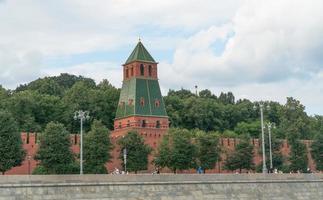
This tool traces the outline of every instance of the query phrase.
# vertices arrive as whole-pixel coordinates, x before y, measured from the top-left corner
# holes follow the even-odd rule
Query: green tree
[[[34,173],[41,172],[45,174],[70,174],[78,172],[78,167],[75,161],[75,159],[70,147],[70,134],[66,130],[63,124],[51,122],[46,126],[45,130],[42,134],[40,138],[40,145],[36,155],[35,159],[39,161],[39,164],[37,168]]]
[[[65,73],[63,73],[58,76],[56,76],[40,78],[27,84],[21,85],[16,88],[14,92],[16,93],[19,92],[27,90],[36,91],[42,94],[54,95],[55,96],[60,96],[64,95],[64,92],[72,87],[75,83],[79,82],[83,82],[85,84],[89,87],[94,88],[95,86],[95,82],[93,79],[82,77],[84,76],[77,76]]]
[[[109,130],[100,122],[102,121],[94,120],[91,127],[91,131],[85,135],[84,142],[84,172],[90,174],[103,174],[107,173],[106,166],[105,168],[105,163],[109,161],[111,157],[110,153],[111,147],[111,143],[109,137]]]
[[[235,104],[235,98],[232,92],[224,93],[222,91],[218,99],[218,100],[224,104]]]
[[[36,94],[35,93],[34,98],[37,103],[36,102],[37,110],[33,112],[33,116],[35,120],[35,121],[41,128],[41,130],[44,130],[47,124],[52,121],[56,121],[61,123],[63,122],[61,118],[64,111],[64,107],[63,105],[60,97],[51,95],[43,94]]]
[[[315,139],[311,146],[311,154],[316,164],[316,169],[322,171],[323,171],[323,134],[318,134],[315,138]]]
[[[124,166],[123,154],[123,150],[126,149],[127,153],[127,171],[133,171],[136,173],[141,170],[145,170],[147,169],[148,161],[148,155],[151,153],[152,149],[151,147],[144,143],[144,138],[140,136],[137,132],[133,131],[131,132],[130,132],[118,141],[119,146],[120,144],[120,149],[121,149],[119,158],[122,160],[123,166]]]
[[[9,95],[7,90],[6,89],[1,86],[3,85],[0,85],[0,100],[2,100],[8,98]]]
[[[293,142],[290,140],[299,139],[307,139],[311,138],[309,129],[309,119],[305,111],[305,107],[297,100],[291,97],[288,97],[286,103],[280,111],[280,124],[279,128],[280,138],[287,138],[289,142]]]
[[[300,141],[296,139],[294,141],[290,143],[291,149],[289,156],[289,163],[290,161],[289,169],[290,171],[297,172],[297,171],[306,172],[308,167],[308,162],[306,148],[305,144],[304,144]]]
[[[250,138],[246,136],[245,136],[240,139],[240,140],[238,144],[236,145],[235,149],[232,153],[228,155],[224,165],[225,169],[231,170],[235,170],[239,169],[240,174],[242,170],[243,169],[250,170],[254,169],[253,157],[253,147],[251,143],[250,145]]]
[[[199,92],[199,97],[204,98],[210,98],[217,99],[217,97],[213,94],[212,94],[210,90],[206,89],[202,90]]]
[[[165,135],[158,149],[158,152],[154,160],[155,165],[159,167],[167,167],[171,169],[174,173],[178,170],[190,169],[196,167],[196,152],[197,154],[196,146],[192,142],[191,132],[185,129],[170,129],[167,135]]]
[[[35,115],[38,111],[38,107],[37,103],[36,98],[37,93],[30,91],[26,90],[28,91],[24,91],[17,93],[13,94],[10,98],[8,98],[6,102],[6,106],[16,120],[20,131],[31,132],[39,131],[41,130],[41,126],[36,122]]]
[[[34,81],[33,81],[26,85],[22,85],[17,88],[16,91],[16,92],[28,90],[40,92],[38,93],[43,94],[59,96],[62,96],[64,91],[62,87],[52,78],[54,77],[46,77],[44,78],[40,78]]]
[[[167,113],[169,117],[171,127],[183,127],[182,116],[181,114],[183,110],[184,104],[183,106],[183,101],[179,96],[173,95],[169,95],[165,97],[164,98],[165,104]]]
[[[261,133],[261,129],[260,122],[258,121],[254,121],[250,123],[244,122],[239,122],[233,131],[240,135],[246,134],[249,135],[254,138],[258,138],[260,131]]]
[[[79,128],[78,123],[74,122],[71,123],[71,120],[75,111],[81,109],[90,111],[91,119],[102,120],[102,123],[112,130],[113,126],[113,119],[115,118],[115,114],[118,102],[120,91],[111,85],[107,80],[103,80],[98,86],[93,88],[90,84],[90,86],[85,82],[78,82],[73,85],[73,87],[66,91],[66,93],[63,98],[63,103],[66,109],[63,115],[64,121],[68,129],[72,132],[77,132]],[[85,130],[89,130],[89,124],[84,125]]]
[[[102,120],[102,124],[103,123],[110,129],[114,128],[113,127],[113,121],[115,117],[115,111],[116,113],[119,98],[120,90],[117,89],[111,85],[108,81],[108,80],[104,79],[103,81],[99,83],[96,89],[92,91],[93,95],[91,99],[90,99],[92,107],[91,114],[92,115],[94,119]]]
[[[89,87],[86,83],[82,82],[77,82],[68,90],[67,90],[63,98],[62,99],[65,110],[62,117],[64,122],[66,125],[67,129],[71,132],[77,132],[79,129],[79,123],[76,121],[71,121],[72,118],[73,120],[74,113],[75,111],[80,110],[86,110],[91,112],[94,105],[91,102],[94,95],[94,92],[91,87]],[[90,127],[89,123],[85,124],[84,123],[84,128],[86,131],[90,129]]]
[[[5,172],[13,167],[18,166],[21,164],[24,159],[25,155],[25,151],[22,147],[22,142],[21,138],[20,133],[17,128],[17,124],[10,113],[6,111],[2,110],[0,112],[0,156],[0,170],[3,175]]]
[[[208,134],[204,132],[203,133],[198,135],[196,139],[197,149],[197,157],[198,165],[201,166],[204,171],[204,174],[206,169],[213,169],[215,166],[216,162],[218,162],[220,158],[220,154],[221,150],[220,151],[218,136],[215,134]]]
[[[183,110],[180,114],[182,118],[182,123],[184,128],[191,129],[197,128],[201,130],[208,131],[213,131],[211,130],[219,131],[224,131],[223,124],[224,120],[222,115],[224,108],[224,106],[216,102],[215,100],[207,98],[207,99],[202,98],[198,98],[195,96],[188,98],[184,100],[183,105]]]
[[[191,97],[196,95],[194,94],[189,90],[183,89],[182,87],[182,89],[177,91],[173,90],[169,90],[168,95],[169,96],[177,96],[181,98],[186,98]]]

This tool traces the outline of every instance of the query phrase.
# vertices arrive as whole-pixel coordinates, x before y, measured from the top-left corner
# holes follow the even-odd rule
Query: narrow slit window
[[[142,63],[140,66],[140,75],[143,76],[144,76],[144,65]]]
[[[149,76],[152,76],[152,66],[150,64],[148,67],[148,72]]]
[[[133,67],[131,67],[130,70],[130,75],[133,76]]]
[[[160,100],[156,99],[155,100],[155,107],[159,107],[160,105]]]
[[[126,78],[130,77],[129,76],[129,69],[126,69]]]
[[[145,105],[145,101],[143,97],[141,97],[140,100],[140,105],[143,106]]]

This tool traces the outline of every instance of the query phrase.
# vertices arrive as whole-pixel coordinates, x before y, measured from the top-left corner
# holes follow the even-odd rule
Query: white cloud
[[[309,2],[299,0],[269,1],[255,1],[245,1],[231,21],[223,25],[214,25],[200,31],[183,41],[177,46],[172,63],[161,63],[161,81],[165,80],[165,88],[193,88],[195,84],[202,88],[210,88],[216,93],[223,91],[233,91],[239,99],[245,97],[256,100],[269,99],[284,103],[288,95],[298,98],[307,106],[307,110],[312,114],[317,113],[323,113],[320,103],[323,99],[323,81],[321,77],[323,73],[323,42],[322,38],[323,32],[323,14],[322,10],[323,2],[316,0]],[[223,40],[227,41],[221,54],[216,53],[216,43]]]
[[[0,1],[0,84],[12,88],[17,85],[45,75],[55,75],[66,72],[92,77],[98,81],[106,77],[117,86],[121,86],[121,65],[123,60],[118,63],[90,61],[62,68],[48,68],[42,61],[49,57],[56,57],[106,50],[113,51],[126,47],[131,49],[139,34],[151,51],[157,50],[175,52],[171,63],[160,60],[159,68],[161,85],[165,92],[170,88],[193,88],[195,84],[202,88],[210,88],[215,92],[232,90],[239,97],[248,97],[252,99],[272,99],[284,102],[286,96],[297,96],[314,113],[323,99],[322,78],[323,32],[322,13],[323,1],[285,0],[279,1],[257,0],[207,0],[203,1],[191,0],[140,0],[136,1],[126,0],[72,0],[68,1],[16,0]]]
[[[235,16],[230,23],[222,26],[212,26],[193,35],[177,47],[174,57],[174,61],[171,65],[175,73],[181,72],[181,76],[186,77],[187,82],[195,81],[204,84],[212,83],[223,86],[248,83],[253,82],[270,82],[294,78],[305,79],[322,70],[322,66],[323,60],[321,56],[323,51],[323,41],[321,36],[323,35],[323,13],[319,8],[323,7],[323,1],[311,1],[311,3],[306,3],[300,0],[287,0],[283,1],[247,1],[237,12]],[[213,44],[222,39],[228,39],[224,50],[221,55],[216,55]]]
[[[65,1],[61,0],[53,1],[31,0],[12,0],[0,2],[0,30],[1,34],[0,41],[0,58],[7,57],[8,52],[12,55],[0,62],[1,84],[11,88],[18,84],[37,78],[42,70],[47,69],[44,65],[30,63],[29,56],[30,52],[38,52],[45,60],[48,56],[56,57],[103,50],[116,50],[137,40],[138,35],[142,36],[144,41],[149,40],[159,49],[173,48],[176,42],[182,40],[173,34],[172,29],[191,31],[200,27],[207,26],[212,23],[220,23],[231,18],[238,6],[235,0],[230,0],[215,6],[218,1],[207,0],[202,4],[195,0],[185,1],[159,1],[144,0],[140,1],[120,0],[94,0],[90,1],[80,0]],[[24,68],[25,78],[19,75],[21,71],[18,66],[27,66]]]
[[[34,78],[40,75],[39,71],[40,69],[40,64],[42,59],[42,55],[38,52],[34,51],[29,52],[19,55],[13,51],[9,51],[1,46],[0,47],[0,79],[2,84],[8,87],[13,88],[19,83],[21,84],[26,82],[33,78]]]

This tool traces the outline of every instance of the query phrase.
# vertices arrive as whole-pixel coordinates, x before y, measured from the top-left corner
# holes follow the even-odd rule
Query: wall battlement
[[[22,165],[11,169],[5,174],[27,174],[31,173],[38,163],[33,159],[36,153],[38,148],[38,144],[39,134],[35,133],[21,133],[21,137],[23,142],[23,147],[26,151],[26,158]],[[145,139],[146,144],[150,145],[154,149],[156,149],[163,136],[164,132],[158,129],[152,129],[151,131],[143,132],[138,131],[141,136]],[[234,138],[220,138],[219,143],[224,152],[233,151],[235,147],[239,142],[239,140]],[[121,163],[118,157],[120,150],[117,148],[114,148],[111,153],[113,157],[111,161],[105,165],[110,173],[115,167],[121,168]],[[262,162],[262,158],[258,152],[261,147],[261,143],[259,139],[251,139],[250,142],[254,147],[254,161],[256,165]],[[74,153],[79,153],[79,134],[71,134],[70,137],[71,144],[71,148]],[[308,154],[309,164],[309,168],[313,171],[315,171],[315,164],[311,156],[310,151],[310,146],[313,141],[307,140],[301,141],[306,145]],[[219,161],[212,170],[207,170],[208,173],[233,173],[223,169],[223,161]],[[288,156],[290,151],[290,147],[287,142],[287,140],[283,140],[281,146],[281,151],[284,156]],[[117,147],[117,140],[121,138],[123,134],[114,134],[110,136],[111,142]],[[151,172],[154,170],[154,166],[150,165],[147,172]],[[186,170],[181,173],[194,173],[194,170]],[[223,153],[222,158],[226,155]],[[28,156],[30,156],[30,160],[28,160]],[[150,156],[150,160],[153,158]]]

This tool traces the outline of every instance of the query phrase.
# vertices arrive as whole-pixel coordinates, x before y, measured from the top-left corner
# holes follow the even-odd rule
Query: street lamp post
[[[124,170],[127,175],[127,150],[125,147],[123,150],[124,164]]]
[[[84,121],[90,118],[89,113],[90,112],[86,111],[79,110],[74,113],[74,120],[78,120],[79,118],[80,122],[80,175],[84,174],[83,173],[83,121]]]
[[[275,124],[273,123],[268,122],[267,124],[269,137],[269,146],[270,152],[269,150],[270,156],[270,170],[273,170],[273,166],[272,153],[272,147],[271,132],[271,128],[275,128]]]
[[[262,152],[263,162],[262,173],[265,174],[267,173],[266,162],[265,151],[265,147],[264,130],[263,113],[264,104],[260,102],[259,104],[261,119],[261,126],[262,142]],[[254,109],[256,109],[256,105],[254,105]],[[269,108],[269,107],[270,106],[266,107]]]
[[[30,176],[31,172],[31,155],[29,155],[27,156],[28,162],[28,173]]]

